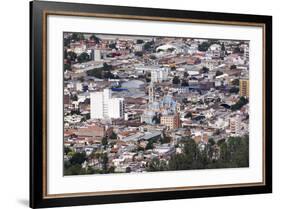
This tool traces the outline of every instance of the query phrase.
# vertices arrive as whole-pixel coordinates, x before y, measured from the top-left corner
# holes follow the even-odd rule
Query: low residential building
[[[105,127],[102,125],[92,125],[90,126],[78,128],[76,132],[73,133],[79,137],[92,137],[101,138],[105,136],[106,132]]]

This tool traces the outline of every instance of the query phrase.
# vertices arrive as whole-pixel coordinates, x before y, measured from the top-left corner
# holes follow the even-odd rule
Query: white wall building
[[[124,114],[124,99],[122,98],[112,98],[111,91],[110,89],[105,89],[101,92],[94,92],[90,94],[91,112],[91,118],[94,119],[119,118],[123,118]]]
[[[157,68],[152,70],[151,71],[151,82],[157,82],[155,83],[159,82],[157,83],[164,81],[168,79],[169,69],[167,68]]]
[[[95,92],[90,94],[90,100],[91,114],[91,118],[94,119],[100,119],[104,118],[104,114],[103,97],[103,92]]]
[[[113,98],[108,101],[108,114],[110,118],[115,118],[113,119],[122,118],[124,117],[124,99],[122,98]]]
[[[235,117],[231,118],[230,118],[229,122],[229,126],[231,133],[236,134],[234,135],[238,135],[240,131],[241,127],[241,119],[240,115],[236,115]]]
[[[138,52],[139,52],[143,51],[144,47],[144,44],[137,44],[134,46],[134,50]]]
[[[96,61],[100,61],[101,59],[101,51],[98,49],[92,49],[92,53],[91,56],[92,60]]]

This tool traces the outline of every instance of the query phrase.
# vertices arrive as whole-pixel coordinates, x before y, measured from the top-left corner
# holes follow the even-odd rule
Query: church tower
[[[155,99],[154,85],[153,82],[151,82],[148,88],[149,98],[149,103],[153,103]]]

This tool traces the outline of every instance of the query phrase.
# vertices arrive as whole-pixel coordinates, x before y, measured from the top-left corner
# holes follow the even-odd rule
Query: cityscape
[[[63,37],[63,115],[64,136],[63,140],[64,152],[64,176],[73,175],[125,173],[136,173],[166,171],[249,167],[249,40],[235,40],[177,37],[99,34],[91,33],[64,32]]]

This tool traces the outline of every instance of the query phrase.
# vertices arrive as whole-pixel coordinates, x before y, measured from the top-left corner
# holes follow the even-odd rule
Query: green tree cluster
[[[173,84],[180,84],[180,80],[178,76],[174,76],[173,80],[172,81]]]
[[[117,79],[119,78],[118,75],[115,75],[111,72],[112,68],[113,70],[112,65],[107,65],[109,64],[105,63],[104,62],[103,67],[97,68],[90,70],[87,71],[87,75],[89,76],[93,76],[100,79]]]
[[[90,55],[89,57],[88,53],[84,52],[80,54],[77,58],[78,62],[81,63],[86,62],[90,60]]]
[[[191,139],[186,140],[184,146],[183,153],[173,155],[169,161],[167,170],[185,170],[196,169],[219,168],[224,168],[249,167],[249,139],[248,135],[243,137],[231,137],[226,140],[222,140],[216,144],[212,138],[203,150],[200,150],[196,143]],[[220,152],[218,159],[211,159],[215,153],[214,145],[217,144],[219,148]]]
[[[209,72],[209,68],[205,67],[204,67],[200,69],[200,73],[203,73],[204,74]]]
[[[249,102],[247,98],[243,97],[239,97],[241,98],[233,105],[231,105],[231,110],[234,111],[239,110],[245,105]]]
[[[100,43],[101,39],[99,38],[94,34],[93,34],[90,36],[90,40],[94,40],[97,44]]]
[[[159,171],[163,171],[168,170],[168,165],[167,167],[166,161],[162,160],[161,160],[158,158],[153,158],[148,164],[148,166],[146,170],[152,172]]]

